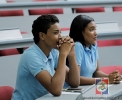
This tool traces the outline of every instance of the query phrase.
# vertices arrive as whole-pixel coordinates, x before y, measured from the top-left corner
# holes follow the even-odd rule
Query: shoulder
[[[52,49],[51,52],[52,54],[56,54],[54,53],[58,54],[60,52],[56,49]]]
[[[28,48],[23,54],[23,57],[27,59],[26,60],[34,59],[38,59],[39,58],[40,60],[41,57],[37,51],[32,47]]]
[[[75,42],[75,48],[78,49],[83,49],[83,45],[79,42]]]
[[[92,48],[95,50],[99,49],[98,48],[97,42],[96,44],[92,45]]]
[[[59,56],[59,51],[55,49],[52,49],[51,52],[52,56],[55,58]]]

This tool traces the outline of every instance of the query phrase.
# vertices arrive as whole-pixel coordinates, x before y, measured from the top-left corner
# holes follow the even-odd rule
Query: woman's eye
[[[90,31],[93,31],[95,29],[90,29]]]
[[[54,34],[58,34],[58,32],[54,32]]]

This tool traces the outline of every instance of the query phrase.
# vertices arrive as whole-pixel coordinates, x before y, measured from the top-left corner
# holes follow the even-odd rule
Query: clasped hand
[[[109,77],[109,83],[112,84],[119,84],[121,80],[122,77],[121,76],[119,71],[117,70],[115,71],[114,71],[111,73],[110,73],[108,77]]]
[[[62,36],[64,37],[60,37],[59,40],[59,45],[58,46],[60,53],[66,54],[68,56],[69,55],[73,55],[74,53],[74,47],[75,43],[74,43],[73,39],[68,36]]]

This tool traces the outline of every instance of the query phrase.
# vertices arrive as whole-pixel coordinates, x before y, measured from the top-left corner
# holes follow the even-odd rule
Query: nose
[[[59,37],[60,40],[62,37],[60,33],[58,37]]]
[[[97,35],[97,31],[95,29],[94,34],[96,37]]]

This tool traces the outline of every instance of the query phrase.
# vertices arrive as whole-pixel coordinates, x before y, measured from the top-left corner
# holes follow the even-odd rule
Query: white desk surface
[[[31,46],[34,42],[33,43],[33,38],[32,34],[23,34],[22,36],[24,37],[21,39],[12,40],[0,41],[0,50],[8,49],[15,48],[20,48],[27,47]],[[98,40],[115,39],[121,39],[122,37],[122,31],[116,31],[118,32],[113,31],[115,32],[99,32],[98,35]],[[67,34],[68,36],[68,33]]]
[[[44,96],[37,99],[35,100],[75,100],[80,93],[74,93],[76,94],[72,93],[65,93],[67,94],[62,93],[62,95],[57,97],[55,97],[51,94],[48,94]],[[79,88],[83,88],[84,90],[90,88],[88,87],[92,85],[87,85],[85,86],[79,86]]]
[[[114,84],[109,86],[109,94],[107,95],[108,94],[104,95],[96,95],[95,93],[95,89],[96,87],[95,86],[88,91],[84,93],[83,94],[84,99],[85,97],[85,100],[91,100],[90,97],[96,98],[95,97],[98,99],[91,99],[93,100],[122,100],[122,97],[119,97],[122,95],[122,91],[121,86],[122,88],[122,81],[121,84]],[[61,96],[57,97],[55,97],[50,94],[46,95],[35,100],[76,100],[76,99],[79,94],[62,94]],[[79,86],[85,88],[87,88],[84,86]],[[86,87],[88,88],[88,86]],[[102,99],[101,98],[102,96]],[[113,99],[110,99],[111,98]]]
[[[97,100],[122,100],[122,88],[121,90],[122,84],[122,80],[120,84],[113,84],[109,86],[109,94],[107,95],[108,94],[102,95],[96,95],[95,92],[96,87],[90,89],[90,90],[83,94],[83,98],[84,97],[88,99],[84,99],[87,100],[91,100],[89,99],[88,98],[92,97],[97,98]],[[101,99],[100,98],[100,97],[104,97]]]

